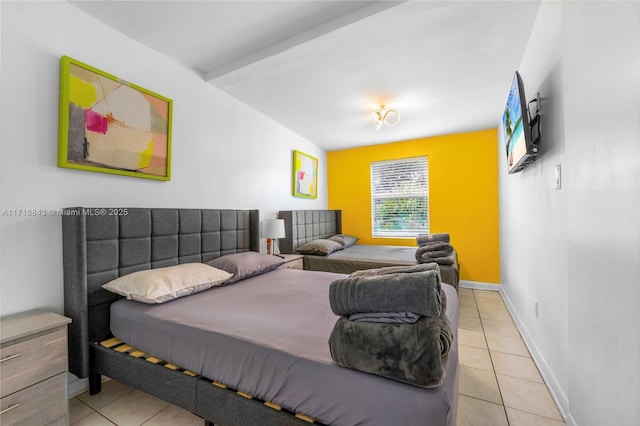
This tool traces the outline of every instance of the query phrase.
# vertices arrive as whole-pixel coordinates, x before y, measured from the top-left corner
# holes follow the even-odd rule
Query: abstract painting
[[[309,155],[296,150],[293,151],[293,195],[298,197],[309,198],[317,198],[318,159]]]
[[[69,168],[161,180],[170,181],[171,130],[172,101],[164,97],[66,56],[61,58],[58,167]]]

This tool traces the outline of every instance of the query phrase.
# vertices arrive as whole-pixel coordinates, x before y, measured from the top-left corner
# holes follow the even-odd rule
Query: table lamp
[[[276,255],[280,253],[278,246],[278,238],[285,238],[285,226],[284,219],[272,219],[270,220],[264,220],[262,223],[262,237],[267,239],[267,253]]]

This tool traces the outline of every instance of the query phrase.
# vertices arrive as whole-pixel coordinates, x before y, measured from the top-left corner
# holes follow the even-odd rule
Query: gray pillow
[[[285,260],[276,256],[249,251],[233,254],[225,255],[208,262],[207,264],[233,274],[233,277],[227,280],[224,284],[230,284],[251,277],[256,276],[274,270],[283,264]]]
[[[330,237],[329,236],[329,240],[335,241],[343,245],[344,249],[345,248],[349,247],[355,244],[358,240],[358,238],[354,236],[345,234],[337,234]]]
[[[296,248],[298,252],[303,254],[322,255],[327,255],[336,251],[344,249],[344,247],[341,243],[328,239],[317,239]]]

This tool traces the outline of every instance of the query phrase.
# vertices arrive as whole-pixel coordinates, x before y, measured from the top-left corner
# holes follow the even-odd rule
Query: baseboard
[[[480,290],[495,291],[500,291],[500,285],[498,284],[489,283],[473,281],[463,280],[459,280],[459,288],[463,288]]]
[[[541,374],[542,378],[549,389],[550,393],[567,425],[577,425],[569,412],[569,404],[567,396],[562,389],[557,379],[550,368],[543,355],[538,348],[524,323],[518,314],[508,296],[505,292],[500,291],[502,298],[514,321],[533,360]]]
[[[76,376],[72,374],[68,374],[67,393],[69,399],[74,397],[84,392],[89,389],[89,384],[88,379],[80,379],[76,377]]]

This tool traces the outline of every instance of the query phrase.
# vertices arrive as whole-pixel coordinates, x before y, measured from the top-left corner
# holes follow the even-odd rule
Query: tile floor
[[[460,366],[458,426],[508,425],[515,426],[556,426],[565,424],[536,367],[531,358],[499,293],[479,290],[461,289],[459,333]],[[203,420],[187,411],[114,381],[106,381],[100,394],[90,397],[87,392],[69,400],[70,424],[74,426],[164,426],[203,426]]]
[[[459,404],[457,426],[499,426],[503,425],[520,426],[556,426],[565,424],[524,343],[501,297],[498,292],[460,289],[459,350],[460,358]]]

